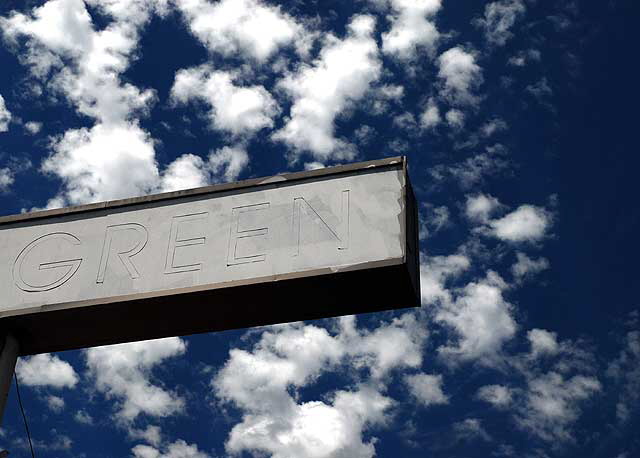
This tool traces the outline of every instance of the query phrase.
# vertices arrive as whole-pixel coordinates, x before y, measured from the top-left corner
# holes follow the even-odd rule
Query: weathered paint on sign
[[[90,327],[89,308],[110,304],[115,314],[154,298],[172,296],[175,303],[173,314],[181,313],[181,295],[212,291],[274,281],[284,281],[316,275],[327,275],[326,287],[331,287],[331,274],[407,263],[407,224],[416,224],[406,216],[407,179],[404,161],[399,159],[235,184],[130,200],[0,219],[0,322],[23,331],[23,340],[43,340],[29,323],[54,317],[56,311],[66,311],[66,316],[73,320],[73,309],[82,310],[86,316],[77,323]],[[112,329],[113,338],[105,335],[95,342],[88,337],[87,345],[130,340],[139,336],[117,336],[118,330]],[[224,304],[213,301],[206,307],[218,309],[218,313],[232,313]],[[38,351],[49,348],[44,341],[32,347]],[[52,345],[61,348],[80,345],[72,338],[73,343]],[[213,325],[196,327],[192,331],[221,328]],[[185,313],[195,313],[194,320],[198,320],[198,310],[185,308]],[[305,302],[303,297],[291,297],[291,301]],[[155,337],[159,333],[150,331],[148,337]],[[238,300],[248,300],[239,293]],[[191,329],[182,327],[176,333]],[[293,313],[290,320],[298,319]]]

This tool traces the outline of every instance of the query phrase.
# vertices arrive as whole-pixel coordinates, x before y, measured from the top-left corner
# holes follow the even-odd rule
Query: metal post
[[[0,351],[0,426],[2,423],[3,415],[7,399],[12,382],[13,375],[19,351],[19,346],[18,342],[12,334],[9,333],[2,337],[2,348]]]

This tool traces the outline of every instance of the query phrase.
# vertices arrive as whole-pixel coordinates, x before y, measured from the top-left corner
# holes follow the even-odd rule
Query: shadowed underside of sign
[[[17,336],[22,355],[139,340],[384,310],[419,305],[419,289],[416,205],[408,179],[405,158],[395,158],[119,201],[0,218],[0,330]]]

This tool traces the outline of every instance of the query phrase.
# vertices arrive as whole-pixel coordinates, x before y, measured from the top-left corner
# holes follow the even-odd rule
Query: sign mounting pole
[[[1,425],[8,395],[12,384],[13,376],[19,352],[19,347],[18,342],[11,333],[5,333],[2,337],[2,349],[0,352],[0,425]]]

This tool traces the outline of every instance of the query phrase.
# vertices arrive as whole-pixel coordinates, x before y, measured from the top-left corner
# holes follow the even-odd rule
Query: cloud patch
[[[54,355],[47,353],[21,358],[16,366],[16,373],[21,383],[27,386],[36,387],[51,387],[59,389],[64,388],[71,388],[75,387],[79,380],[79,378],[72,366],[67,362]]]
[[[9,128],[9,124],[12,118],[11,112],[7,109],[4,98],[0,94],[0,133],[7,132]]]
[[[441,0],[390,0],[391,7],[393,12],[391,16],[391,30],[382,34],[383,43],[382,48],[384,53],[402,60],[410,60],[415,59],[420,48],[426,49],[429,54],[434,54],[440,35],[432,19],[441,8]]]
[[[290,116],[284,127],[272,135],[273,140],[284,142],[291,148],[295,158],[306,151],[317,160],[323,162],[331,159],[348,160],[355,158],[354,147],[344,140],[336,138],[334,122],[336,117],[363,97],[371,84],[379,78],[381,69],[377,45],[373,35],[375,27],[375,19],[371,16],[362,15],[354,17],[348,27],[347,37],[341,40],[333,36],[328,36],[318,58],[311,65],[302,64],[296,72],[286,76],[278,85],[293,99]]]
[[[273,118],[279,113],[279,107],[269,92],[263,86],[240,86],[233,83],[237,76],[231,73],[223,71],[215,71],[208,65],[203,65],[198,67],[180,70],[176,73],[174,82],[171,92],[171,98],[178,103],[185,104],[193,100],[203,100],[210,108],[208,115],[212,128],[228,132],[234,135],[252,134],[264,128],[273,127]]]

